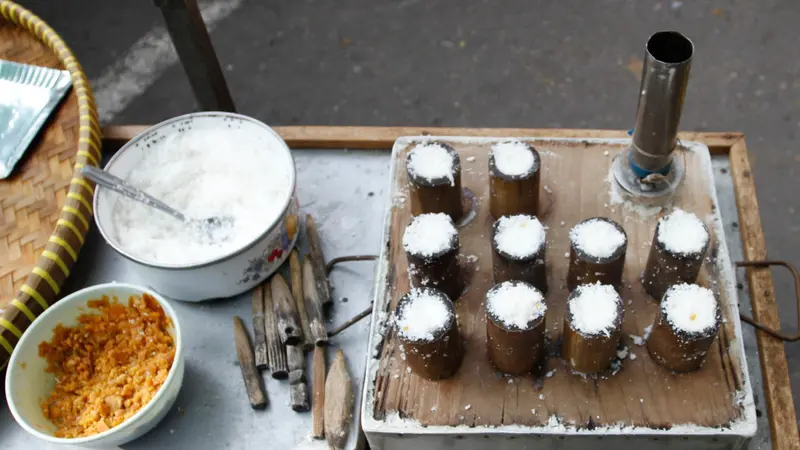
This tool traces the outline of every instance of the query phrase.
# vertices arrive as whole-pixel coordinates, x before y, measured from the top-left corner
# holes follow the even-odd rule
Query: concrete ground
[[[546,128],[551,127],[629,129],[633,123],[644,42],[652,32],[664,29],[681,30],[695,42],[696,52],[681,126],[682,130],[743,131],[748,140],[770,257],[800,263],[800,223],[797,219],[800,161],[795,134],[800,133],[800,52],[796,38],[800,4],[790,0],[743,1],[739,0],[693,1],[619,0],[572,1],[406,0],[377,2],[366,0],[314,1],[216,0],[201,3],[213,27],[212,37],[239,111],[271,124],[358,125],[425,125]],[[160,14],[152,2],[137,0],[88,0],[72,1],[30,0],[21,2],[50,23],[72,47],[96,87],[103,117],[114,123],[152,123],[197,109],[184,74],[164,40]],[[790,277],[776,274],[783,327],[794,330],[796,313]],[[797,400],[800,396],[800,346],[788,343],[787,351]]]

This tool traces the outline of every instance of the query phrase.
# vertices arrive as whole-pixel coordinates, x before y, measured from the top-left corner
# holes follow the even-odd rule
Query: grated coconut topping
[[[535,161],[534,155],[527,145],[517,140],[512,142],[505,142],[494,144],[490,150],[494,160],[495,166],[501,173],[512,176],[517,175],[523,175],[531,172],[534,167]]]
[[[570,240],[576,247],[588,255],[597,258],[607,258],[613,255],[617,249],[626,244],[626,239],[625,235],[609,222],[595,218],[580,223],[571,229],[570,234]]]
[[[425,289],[415,289],[409,292],[409,299],[402,309],[399,316],[395,318],[398,333],[401,337],[412,340],[432,341],[436,332],[442,330],[450,317],[451,313],[445,304],[442,298]]]
[[[403,233],[403,245],[405,250],[413,254],[423,256],[431,256],[450,248],[453,238],[458,234],[452,220],[447,214],[441,213],[430,213],[428,214],[422,214],[414,218]]]
[[[536,254],[541,248],[545,241],[545,229],[536,217],[525,215],[515,215],[513,216],[504,216],[499,219],[495,237],[495,243],[498,249],[503,252],[515,257],[522,258]]]
[[[609,336],[612,330],[618,314],[618,305],[622,303],[619,295],[612,285],[592,284],[582,285],[576,288],[577,294],[569,300],[569,309],[572,314],[572,326],[575,330],[587,335],[601,335]]]
[[[486,302],[486,309],[507,328],[527,329],[528,324],[544,315],[547,308],[543,297],[540,291],[525,283],[508,281],[500,284],[491,289],[487,295]]]
[[[665,314],[667,321],[677,329],[692,333],[699,333],[715,326],[717,322],[717,302],[711,290],[692,284],[679,284],[669,288],[661,305],[662,310]]]
[[[690,255],[699,253],[704,249],[709,239],[708,233],[703,224],[697,216],[691,213],[676,208],[672,213],[660,219],[658,229],[658,239],[669,252],[685,255]]]
[[[408,168],[412,173],[425,179],[430,180],[441,178],[447,178],[450,182],[451,186],[454,185],[454,169],[455,163],[453,155],[442,145],[434,143],[416,145],[410,152],[408,162]]]

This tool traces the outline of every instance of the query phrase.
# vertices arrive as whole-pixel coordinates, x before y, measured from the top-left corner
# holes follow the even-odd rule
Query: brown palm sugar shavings
[[[122,423],[150,401],[166,379],[175,357],[175,343],[167,331],[172,323],[154,297],[145,294],[141,297],[133,296],[128,300],[128,306],[106,297],[88,302],[89,308],[98,310],[99,314],[81,314],[75,327],[66,327],[60,324],[55,328],[51,342],[42,342],[39,346],[39,355],[48,361],[47,371],[56,375],[56,385],[49,397],[41,403],[43,414],[58,428],[54,436],[69,438],[88,436],[99,433]]]

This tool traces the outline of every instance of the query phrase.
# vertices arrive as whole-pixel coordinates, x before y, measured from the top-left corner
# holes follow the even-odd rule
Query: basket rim
[[[95,185],[81,175],[80,170],[85,165],[99,165],[102,157],[102,137],[95,101],[87,78],[77,59],[61,37],[43,20],[24,7],[10,0],[0,0],[0,20],[27,32],[50,49],[70,75],[72,88],[78,102],[78,134],[75,149],[75,161],[67,195],[62,202],[57,223],[44,249],[39,253],[37,263],[27,276],[23,285],[0,318],[0,371],[5,369],[14,346],[6,337],[15,336],[15,343],[37,316],[28,306],[38,305],[43,312],[56,300],[64,282],[51,284],[47,291],[41,292],[37,289],[45,281],[53,281],[53,277],[47,278],[54,267],[60,267],[63,272],[67,268],[64,279],[68,279],[68,271],[74,264],[84,243],[85,236],[93,221],[93,212],[90,206],[86,207],[84,200],[90,205]],[[70,245],[60,238],[60,231],[75,233],[78,237],[79,245]],[[31,323],[19,325],[11,323],[21,312]],[[74,218],[78,219],[83,227],[73,225]],[[52,245],[53,250],[47,250]]]

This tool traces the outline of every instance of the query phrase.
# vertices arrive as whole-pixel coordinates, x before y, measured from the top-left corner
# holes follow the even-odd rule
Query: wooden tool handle
[[[260,370],[265,370],[268,366],[266,335],[264,312],[263,288],[260,284],[254,288],[252,294],[252,307],[254,338],[254,345],[255,361],[256,367]]]
[[[325,439],[324,428],[325,381],[326,375],[325,347],[315,347],[313,357],[313,369],[312,387],[313,391],[312,408],[312,436],[316,439]]]
[[[278,332],[281,342],[285,345],[296,345],[302,343],[302,328],[300,323],[292,294],[285,280],[280,274],[276,274],[273,278],[271,283],[273,304],[275,313],[277,318]]]
[[[339,350],[332,364],[325,383],[324,426],[325,436],[330,446],[335,449],[343,449],[347,441],[352,414],[353,404],[352,380],[347,370],[343,352]]]
[[[295,248],[290,255],[290,276],[292,293],[296,308],[301,325],[303,336],[303,348],[310,351],[314,344],[309,326],[309,319],[304,297],[304,290],[302,268],[297,250]]]
[[[273,378],[278,379],[285,379],[288,375],[288,369],[287,360],[284,347],[281,343],[278,331],[278,323],[273,301],[272,294],[271,283],[267,282],[263,286],[264,317],[268,364]]]
[[[326,272],[324,256],[322,250],[320,237],[314,219],[309,213],[306,217],[306,233],[309,249],[308,256],[311,260],[318,292],[320,297],[321,306],[329,306],[332,302],[332,295]]]
[[[267,398],[265,393],[261,384],[261,379],[254,360],[253,351],[244,325],[242,321],[238,316],[234,316],[234,328],[235,346],[245,386],[252,409],[264,409],[267,405]]]
[[[316,346],[326,345],[328,341],[328,335],[324,324],[323,307],[318,289],[318,283],[316,279],[316,275],[309,257],[303,261],[303,280],[306,310],[307,310],[311,339]]]

